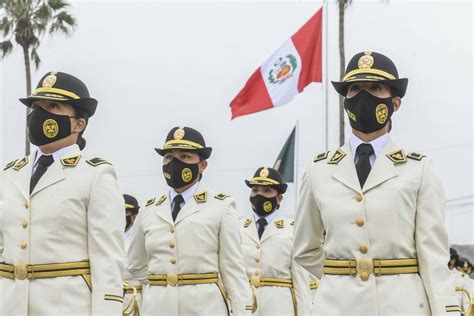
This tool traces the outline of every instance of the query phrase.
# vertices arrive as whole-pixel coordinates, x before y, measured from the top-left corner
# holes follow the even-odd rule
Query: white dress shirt
[[[187,202],[195,193],[198,188],[199,184],[199,181],[198,181],[191,187],[185,191],[181,193],[177,193],[174,189],[171,189],[169,194],[170,196],[171,206],[171,210],[173,210],[174,206],[174,199],[177,195],[181,195],[183,198],[184,202],[181,203],[181,208],[183,208],[183,207]]]
[[[41,156],[46,156],[51,155],[53,156],[53,160],[56,161],[58,160],[65,154],[73,147],[77,145],[75,144],[68,146],[60,149],[55,152],[50,154],[46,154],[42,152],[40,148],[38,148],[33,168],[33,172],[36,170],[38,161]]]
[[[372,167],[376,159],[379,155],[389,138],[389,137],[388,133],[385,134],[369,142],[372,146],[375,154],[369,155],[369,160]],[[356,151],[359,145],[366,142],[363,141],[353,134],[352,133],[350,140],[350,145],[352,153],[354,158],[354,162],[357,163],[358,159],[358,156]]]

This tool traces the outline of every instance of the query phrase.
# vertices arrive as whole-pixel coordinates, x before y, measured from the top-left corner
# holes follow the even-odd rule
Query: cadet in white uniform
[[[455,285],[446,264],[449,258],[448,241],[444,220],[444,197],[442,188],[434,173],[431,161],[422,154],[409,153],[390,139],[387,124],[394,111],[398,110],[407,87],[407,79],[399,79],[397,69],[391,60],[384,55],[373,52],[363,52],[354,56],[349,63],[342,82],[332,82],[338,92],[345,97],[344,104],[353,132],[349,143],[333,151],[317,155],[306,171],[303,178],[298,209],[296,214],[293,273],[299,305],[303,315],[310,314],[311,296],[304,286],[308,281],[302,272],[307,271],[321,279],[315,298],[315,315],[459,315],[460,307],[455,292]],[[323,244],[323,232],[327,235]]]
[[[163,158],[163,173],[170,190],[157,198],[150,199],[141,210],[133,227],[129,252],[129,270],[132,276],[147,284],[143,292],[142,313],[147,315],[228,315],[230,308],[234,315],[250,314],[253,307],[250,287],[246,275],[242,256],[239,224],[234,200],[225,194],[214,192],[199,184],[211,153],[211,148],[206,146],[204,139],[198,131],[188,127],[175,127],[169,133],[162,149],[155,149]]]
[[[250,195],[250,202],[254,213],[252,217],[242,218],[242,245],[247,274],[250,282],[256,288],[257,306],[256,314],[261,316],[268,315],[296,315],[296,299],[292,282],[291,268],[293,241],[293,220],[279,216],[278,211],[280,204],[287,189],[287,184],[283,183],[280,174],[274,168],[260,167],[255,173],[254,177],[250,180],[246,180],[246,184],[252,189]]]
[[[87,88],[83,82],[71,75],[60,72],[51,72],[44,76],[31,96],[20,101],[33,109],[28,119],[29,140],[40,149],[30,155],[10,162],[3,170],[2,207],[0,222],[0,238],[4,244],[3,259],[4,263],[0,264],[1,315],[121,315],[123,298],[122,282],[123,278],[124,239],[123,232],[125,221],[123,214],[123,198],[120,193],[114,169],[108,162],[100,158],[87,157],[80,151],[86,145],[82,135],[90,117],[94,114],[98,102],[89,96]]]

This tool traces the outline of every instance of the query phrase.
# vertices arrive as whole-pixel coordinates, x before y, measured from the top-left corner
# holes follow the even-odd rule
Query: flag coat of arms
[[[322,82],[322,24],[323,12],[321,8],[305,25],[288,40],[252,74],[244,87],[234,99],[231,103],[232,119],[244,115],[260,111],[287,104],[311,82]]]

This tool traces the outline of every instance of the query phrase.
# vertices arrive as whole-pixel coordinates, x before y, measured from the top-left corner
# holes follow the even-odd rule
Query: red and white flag
[[[244,115],[260,111],[287,104],[311,82],[322,82],[322,23],[323,13],[321,8],[305,25],[288,40],[284,43],[280,49],[268,59],[256,70],[248,80],[244,87],[230,104],[232,113],[232,119]]]

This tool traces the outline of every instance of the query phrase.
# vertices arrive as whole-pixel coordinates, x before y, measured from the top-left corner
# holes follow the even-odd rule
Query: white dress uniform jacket
[[[29,190],[35,154],[9,163],[3,171],[2,204],[0,223],[0,240],[3,240],[3,264],[0,279],[0,316],[12,315],[121,315],[123,298],[122,282],[123,278],[124,239],[123,232],[125,221],[123,214],[123,199],[118,186],[115,172],[111,165],[101,158],[89,159],[83,156],[77,145],[73,145],[70,150],[52,164],[40,179],[30,195]],[[49,278],[35,278],[35,272],[26,274],[28,265],[37,265],[66,263],[66,270],[68,263],[90,263],[90,272],[79,275]],[[15,265],[13,279],[5,276],[10,275],[6,266]],[[62,273],[53,270],[53,274]]]
[[[234,315],[251,314],[252,304],[251,291],[246,275],[242,256],[238,217],[234,200],[226,195],[198,188],[193,197],[187,201],[174,222],[172,218],[171,203],[167,195],[149,200],[141,210],[133,226],[128,258],[130,275],[145,283],[149,275],[165,275],[168,280],[173,276],[185,274],[203,274],[218,273],[221,282],[209,284],[177,285],[176,283],[168,283],[164,286],[154,285],[146,285],[143,292],[142,315],[228,315],[228,309],[232,310]],[[230,301],[230,309],[227,304],[226,294]]]
[[[363,189],[360,187],[350,146],[346,145],[334,152],[319,154],[304,174],[295,227],[293,274],[301,315],[310,315],[311,295],[303,285],[309,283],[303,271],[307,271],[321,279],[315,298],[315,315],[459,315],[459,305],[454,289],[453,280],[446,264],[449,260],[448,240],[444,222],[444,196],[442,188],[433,171],[431,161],[423,156],[415,153],[405,154],[402,148],[389,139],[375,161]],[[417,257],[419,273],[374,276],[372,271],[365,282],[360,275],[338,275],[322,274],[324,259],[371,261],[373,259],[400,259]]]
[[[262,235],[261,239],[259,239],[257,227],[254,218],[245,218],[241,219],[242,246],[245,264],[248,278],[256,288],[257,304],[258,308],[254,315],[264,316],[279,315],[294,315],[296,306],[296,298],[292,287],[281,286],[276,285],[283,280],[292,281],[291,265],[292,261],[293,235],[293,229],[294,221],[277,215],[267,225]],[[274,281],[275,286],[266,286],[265,283]],[[267,281],[260,282],[260,279]]]

